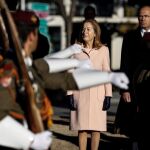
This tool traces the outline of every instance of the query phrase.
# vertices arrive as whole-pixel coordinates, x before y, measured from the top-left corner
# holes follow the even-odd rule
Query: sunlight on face
[[[139,20],[139,25],[146,30],[150,29],[150,7],[143,7],[140,11],[138,18]]]
[[[83,27],[82,32],[82,37],[85,42],[93,42],[94,41],[95,33],[94,29],[91,23],[90,22],[86,22]]]
[[[32,44],[32,52],[34,52],[36,50],[38,42],[38,29],[35,30],[33,41]]]

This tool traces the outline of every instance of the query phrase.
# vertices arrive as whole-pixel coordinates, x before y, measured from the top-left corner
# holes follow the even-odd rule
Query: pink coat
[[[103,111],[102,108],[103,103],[105,96],[112,96],[112,85],[110,84],[104,84],[99,86],[98,86],[82,90],[78,91],[73,91],[74,96],[74,100],[76,105],[77,110],[75,111],[71,111],[71,117],[70,126],[71,130],[89,130],[102,131],[106,131],[107,118],[106,117],[106,111]],[[110,71],[110,65],[109,52],[108,47],[104,46],[101,47],[101,48],[97,50],[93,49],[89,54],[92,65],[92,67],[98,70],[105,71]],[[86,55],[83,51],[82,53],[78,54],[77,53],[74,57],[78,59],[83,59],[88,58],[87,53]]]

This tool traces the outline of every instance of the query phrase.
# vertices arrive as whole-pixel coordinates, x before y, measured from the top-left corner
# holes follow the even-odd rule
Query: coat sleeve
[[[121,52],[121,60],[120,67],[120,71],[123,72],[128,76],[128,77],[130,81],[132,77],[131,76],[131,69],[130,69],[132,61],[131,63],[131,61],[132,55],[131,57],[131,52],[128,52],[132,49],[131,48],[132,43],[129,43],[132,41],[131,37],[132,37],[131,33],[126,33],[123,38],[123,40]],[[130,89],[130,84],[132,83],[129,83],[129,89],[127,90],[122,90],[121,88],[120,93],[124,92],[128,92]],[[132,50],[133,52],[133,49]]]
[[[103,50],[105,50],[103,62],[102,69],[102,71],[111,71],[110,66],[110,60],[109,51],[108,47],[104,47],[106,48]],[[112,85],[113,84],[109,83],[104,85],[105,87],[105,96],[111,96],[112,98]]]

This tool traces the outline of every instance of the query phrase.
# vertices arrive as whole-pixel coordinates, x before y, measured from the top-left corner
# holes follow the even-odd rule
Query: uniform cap
[[[39,25],[39,19],[36,14],[32,11],[25,11],[19,10],[11,13],[14,20],[16,24],[21,25],[25,25],[29,26],[38,27]]]

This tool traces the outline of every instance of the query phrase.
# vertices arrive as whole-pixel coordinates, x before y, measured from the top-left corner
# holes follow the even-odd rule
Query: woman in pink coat
[[[100,138],[100,132],[102,131],[106,131],[107,127],[105,126],[107,125],[106,110],[103,110],[104,99],[109,101],[105,102],[109,102],[111,97],[112,97],[112,85],[110,84],[105,84],[98,86],[78,91],[73,91],[73,107],[74,107],[71,111],[71,122],[70,124],[71,130],[78,130],[79,142],[79,149],[82,150],[86,150],[87,144],[87,137],[88,133],[91,133],[91,150],[98,150]],[[79,42],[82,43],[83,47],[84,50],[80,53],[74,55],[74,57],[80,60],[89,58],[90,59],[92,68],[103,71],[110,71],[110,66],[109,51],[108,47],[107,47],[101,43],[100,38],[101,30],[98,24],[95,20],[86,20],[83,24],[81,39]],[[110,104],[110,103],[105,103],[107,104],[105,105]]]

